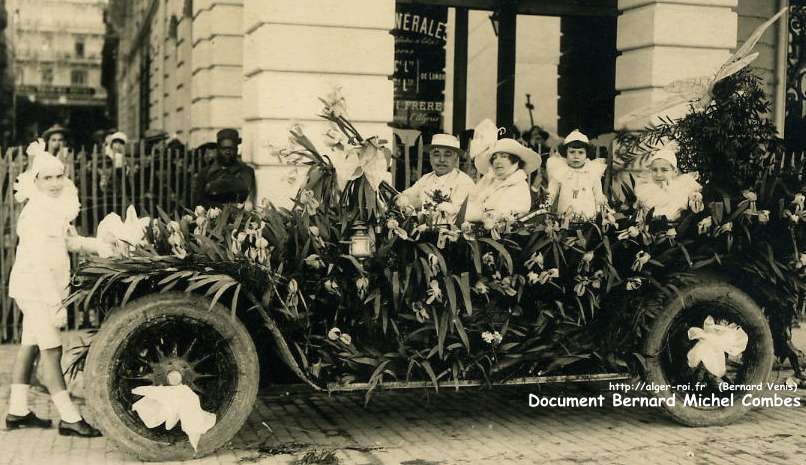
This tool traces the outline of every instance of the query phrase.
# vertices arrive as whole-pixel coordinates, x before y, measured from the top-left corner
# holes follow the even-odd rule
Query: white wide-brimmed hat
[[[450,148],[455,150],[461,154],[465,152],[462,150],[458,138],[452,135],[443,133],[438,133],[440,134],[435,134],[432,138],[431,143],[424,146],[424,150],[430,150],[437,147]]]
[[[525,162],[523,169],[527,175],[535,171],[540,167],[541,161],[540,155],[511,138],[504,138],[498,140],[487,154],[475,158],[474,162],[477,170],[482,174],[487,172],[490,167],[490,160],[493,154],[501,152],[515,155]]]

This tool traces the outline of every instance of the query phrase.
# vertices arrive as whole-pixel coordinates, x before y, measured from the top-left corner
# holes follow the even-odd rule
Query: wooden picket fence
[[[75,224],[81,235],[93,236],[98,224],[108,213],[116,212],[122,216],[129,205],[134,205],[139,216],[158,216],[158,208],[170,214],[183,213],[194,205],[193,183],[203,164],[203,160],[186,151],[158,149],[147,152],[144,144],[133,144],[123,161],[122,166],[115,167],[113,162],[97,147],[92,150],[59,155],[67,168],[66,172],[76,185],[81,203],[81,210]],[[14,147],[0,153],[0,260],[0,342],[19,341],[21,316],[12,299],[8,298],[8,279],[15,256],[17,240],[16,223],[22,206],[14,201],[13,184],[19,174],[27,168],[29,160],[23,147]],[[72,330],[97,320],[97,315],[85,312],[77,305],[69,309],[69,325]],[[79,258],[73,255],[72,259],[74,267]]]

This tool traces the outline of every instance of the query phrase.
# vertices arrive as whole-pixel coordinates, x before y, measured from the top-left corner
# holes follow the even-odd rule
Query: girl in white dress
[[[13,298],[23,314],[22,339],[12,373],[9,407],[5,421],[8,430],[23,427],[50,427],[52,421],[39,418],[30,411],[27,400],[27,394],[34,362],[38,354],[43,368],[43,380],[61,417],[59,434],[87,437],[99,436],[100,432],[85,422],[67,392],[60,364],[62,349],[59,328],[66,323],[66,311],[61,303],[69,292],[70,268],[69,251],[112,253],[98,240],[78,236],[70,225],[79,213],[79,202],[76,187],[65,175],[65,165],[45,150],[44,140],[29,145],[27,153],[34,158],[30,168],[19,176],[15,188],[17,202],[27,201],[21,212],[17,225],[19,240],[15,261],[9,277],[9,296]]]
[[[573,222],[582,222],[594,219],[601,208],[608,203],[603,193],[601,179],[606,167],[604,160],[596,159],[591,161],[588,157],[591,148],[587,136],[575,129],[565,139],[559,150],[562,157],[550,157],[547,161],[547,173],[549,181],[548,192],[548,200],[550,205],[555,205],[554,212]]]
[[[664,147],[653,154],[649,164],[652,181],[636,186],[635,193],[638,201],[639,207],[647,211],[652,209],[654,218],[666,217],[670,221],[677,221],[683,212],[688,209],[690,204],[701,203],[702,199],[700,192],[702,187],[697,180],[697,173],[679,174],[675,152],[672,148]]]

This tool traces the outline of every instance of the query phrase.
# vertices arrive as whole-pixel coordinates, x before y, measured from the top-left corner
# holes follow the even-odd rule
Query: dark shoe
[[[102,436],[101,432],[90,425],[83,419],[74,423],[69,423],[64,421],[60,421],[58,426],[59,434],[65,436],[72,436],[85,437],[89,438]]]
[[[38,428],[50,428],[52,425],[52,421],[48,419],[42,419],[36,416],[33,412],[29,412],[26,416],[19,416],[11,414],[6,415],[5,423],[8,430],[19,428],[35,427]]]

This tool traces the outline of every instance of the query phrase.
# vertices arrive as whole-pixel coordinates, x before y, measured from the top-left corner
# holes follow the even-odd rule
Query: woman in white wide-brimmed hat
[[[539,169],[541,162],[540,155],[512,139],[506,138],[496,141],[489,151],[476,156],[474,163],[477,169],[483,176],[469,197],[466,219],[475,222],[490,218],[527,213],[531,206],[531,196],[527,176]]]

